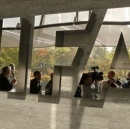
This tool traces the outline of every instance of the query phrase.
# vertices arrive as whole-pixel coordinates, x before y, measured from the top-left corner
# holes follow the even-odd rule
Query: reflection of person
[[[115,78],[114,80],[115,76],[115,72],[111,70],[111,71],[108,72],[108,80],[106,80],[102,81],[101,85],[100,86],[100,98],[104,99],[106,95],[106,93],[109,87],[117,88],[118,87],[115,82]]]
[[[2,73],[0,75],[0,90],[3,91],[10,91],[16,84],[16,79],[14,79],[10,82],[8,78],[11,72],[11,68],[8,66],[6,66],[2,68]]]
[[[52,87],[53,77],[53,73],[50,74],[51,79],[50,80],[47,84],[45,88],[45,95],[52,95]]]
[[[130,88],[130,72],[128,72],[127,75],[127,82],[123,84],[122,88]]]
[[[13,63],[9,64],[9,65],[11,69],[11,72],[8,78],[11,83],[12,80],[16,80],[15,73],[14,74],[15,70],[15,65]],[[15,87],[14,86],[14,88],[15,88]]]
[[[40,94],[41,92],[41,86],[42,88],[41,82],[42,84],[41,78],[42,72],[40,71],[35,71],[33,75],[34,75],[34,80],[33,78],[30,82],[30,93],[33,94]]]
[[[11,67],[11,71],[10,76],[14,77],[15,65],[12,63],[8,65]]]
[[[74,95],[74,97],[82,98],[80,97],[82,97],[81,94],[81,85],[78,85],[78,86]]]
[[[81,87],[82,95],[83,98],[93,98],[93,94],[92,96],[93,93],[98,93],[98,87],[95,85],[94,87],[92,84],[92,79],[90,74],[86,74],[83,80],[84,83],[83,84]],[[93,86],[94,88],[91,87]]]

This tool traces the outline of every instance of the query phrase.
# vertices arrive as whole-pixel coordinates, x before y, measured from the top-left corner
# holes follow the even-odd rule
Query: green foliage
[[[112,50],[107,50],[107,48],[103,47],[94,47],[90,56],[87,64],[86,69],[87,70],[91,71],[91,67],[94,66],[99,66],[101,72],[102,71],[104,73],[104,77],[107,78],[108,71],[110,70],[110,65],[111,67],[112,60],[114,56],[116,48],[113,47]],[[114,68],[114,70],[116,73],[116,77],[118,78],[122,78],[122,79],[126,78],[126,75],[128,71],[126,70],[121,69],[123,70],[115,70]],[[128,52],[130,55],[130,50],[128,47]]]
[[[91,67],[94,66],[99,66],[101,72],[102,71],[103,71],[105,76],[106,76],[110,68],[111,62],[114,55],[114,52],[110,51],[109,51],[104,47],[94,47],[91,54],[87,64],[86,69],[91,70]]]
[[[38,48],[33,50],[32,61],[32,68],[33,70],[41,68],[42,69],[46,68],[44,67],[48,68],[48,67],[53,69],[54,65],[57,64],[70,64],[72,61],[75,54],[76,50],[75,48],[59,48],[51,47],[49,48],[40,48],[40,49]],[[46,63],[46,67],[45,65]]]
[[[54,57],[54,63],[60,65],[71,65],[72,62],[77,49],[73,47],[68,48],[66,47],[62,48],[55,48]]]
[[[53,72],[54,65],[56,64],[63,65],[67,64],[71,64],[77,49],[72,47],[70,48],[64,47],[66,48],[61,48],[50,47],[46,48],[35,48],[33,49],[32,58],[32,72],[36,70],[41,70],[43,73],[43,81],[45,80],[49,80],[50,76],[49,76],[51,72]],[[107,74],[110,69],[111,62],[115,52],[115,48],[114,47],[111,51],[109,50],[105,47],[94,47],[89,58],[87,65],[85,69],[85,70],[90,71],[92,66],[98,66],[100,67],[100,71],[104,72],[104,76],[107,77]],[[6,65],[10,65],[8,64],[13,63],[16,65],[16,69],[17,69],[18,63],[18,57],[19,49],[17,48],[2,48],[2,52],[0,56],[0,68],[1,68]],[[123,70],[116,70],[117,76],[118,77],[126,78],[126,73],[129,71]],[[130,48],[128,48],[128,51],[130,55]]]
[[[0,63],[0,68],[6,65],[9,65],[10,63],[14,63],[16,66],[17,69],[18,61],[18,55],[19,49],[17,48],[2,48],[1,50]]]

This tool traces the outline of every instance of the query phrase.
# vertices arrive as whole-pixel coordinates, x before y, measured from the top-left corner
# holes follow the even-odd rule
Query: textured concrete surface
[[[13,17],[20,17],[45,14],[57,13],[66,12],[84,11],[88,10],[99,9],[115,8],[124,7],[129,7],[130,5],[130,4],[129,0],[47,0],[49,1],[45,0],[1,0],[0,3],[0,18]]]
[[[129,118],[130,120],[130,90],[126,89],[125,90],[121,89],[109,89],[106,98],[105,103],[101,100],[80,99],[68,97],[59,97],[41,96],[26,94],[20,94],[12,93],[0,92],[0,128],[3,129],[86,129],[84,128],[91,129],[130,129]]]

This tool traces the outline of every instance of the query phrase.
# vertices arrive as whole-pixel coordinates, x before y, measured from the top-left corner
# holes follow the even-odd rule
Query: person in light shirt
[[[115,76],[115,72],[112,70],[108,72],[108,77],[107,75],[108,79],[107,80],[103,80],[100,85],[100,91],[99,89],[100,97],[101,99],[105,99],[106,94],[109,87],[118,88],[118,86],[115,82],[115,78],[114,80]]]
[[[93,95],[94,93],[98,93],[98,88],[97,83],[95,83],[97,81],[93,81],[95,82],[93,83],[92,78],[90,73],[86,73],[88,74],[84,74],[82,81],[83,81],[83,85],[81,85],[81,94],[82,98],[89,98],[93,99]]]

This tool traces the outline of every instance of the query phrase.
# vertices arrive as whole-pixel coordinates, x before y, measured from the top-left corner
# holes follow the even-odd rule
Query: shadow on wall
[[[7,98],[9,99],[13,99],[24,100],[26,99],[26,93],[22,93],[12,92],[8,92]]]
[[[104,100],[97,100],[82,98],[61,97],[52,96],[44,95],[45,96],[41,95],[32,95],[23,93],[9,92],[8,91],[7,98],[10,99],[23,100],[27,100],[29,99],[36,102],[49,103],[56,104],[60,104],[64,103],[62,104],[68,103],[66,104],[70,103],[71,106],[71,104],[74,105],[84,107],[89,107],[102,108],[104,104]],[[27,97],[28,95],[28,99]]]
[[[102,108],[103,108],[104,102],[104,100],[100,100],[86,99],[81,99],[80,102],[79,106],[88,107]]]
[[[77,107],[77,106],[80,107],[88,107],[103,108],[104,104],[104,100],[105,101],[117,102],[126,104],[129,103],[130,93],[129,95],[130,91],[129,89],[117,89],[109,88],[108,92],[107,93],[106,98],[101,100],[96,100],[84,98],[65,97],[48,96],[46,95],[47,96],[37,95],[33,95],[22,93],[15,93],[17,92],[10,93],[12,92],[7,93],[7,97],[6,96],[4,96],[9,99],[24,100],[30,100],[36,102],[48,103],[57,104],[62,104],[73,105]],[[3,94],[6,94],[5,92],[2,92],[0,93],[3,97]]]
[[[56,97],[48,95],[43,95],[45,96],[41,95],[38,95],[38,102],[48,103],[59,104],[60,100],[60,97]]]

